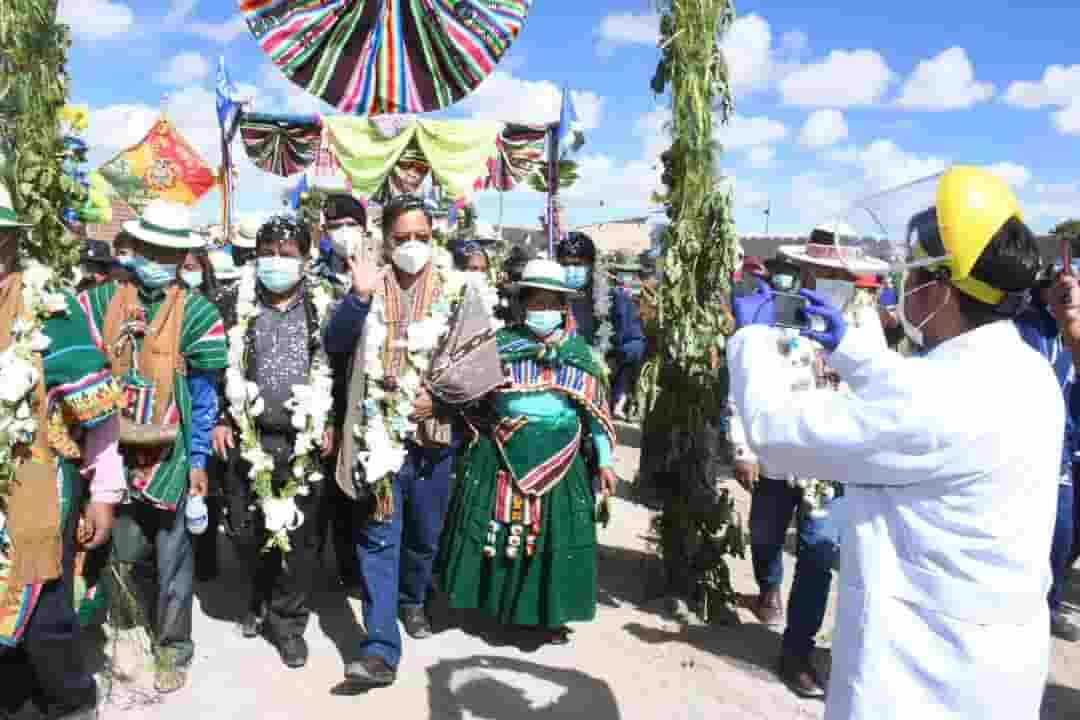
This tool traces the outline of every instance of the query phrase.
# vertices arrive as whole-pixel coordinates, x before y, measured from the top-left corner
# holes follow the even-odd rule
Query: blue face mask
[[[544,338],[550,335],[562,325],[563,321],[563,315],[561,311],[557,310],[531,311],[527,311],[525,325],[539,337]]]
[[[180,271],[180,277],[187,288],[192,289],[197,289],[201,287],[203,283],[203,271]]]
[[[155,290],[160,289],[174,282],[177,276],[177,265],[156,263],[141,256],[135,256],[132,267],[141,284],[148,289]]]
[[[585,288],[588,282],[589,270],[586,266],[570,266],[565,268],[565,272],[566,284],[573,289],[578,290]]]
[[[294,258],[275,256],[261,257],[256,260],[256,272],[258,280],[270,292],[278,294],[286,292],[292,289],[299,283],[301,276],[301,262],[299,258]]]

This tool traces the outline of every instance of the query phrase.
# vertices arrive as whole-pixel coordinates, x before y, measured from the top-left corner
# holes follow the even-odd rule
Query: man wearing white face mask
[[[728,434],[734,449],[736,480],[753,494],[750,515],[751,553],[760,593],[753,610],[764,624],[784,627],[785,617],[782,595],[784,539],[793,518],[797,521],[798,537],[795,577],[788,604],[779,671],[782,680],[799,696],[811,698],[824,696],[823,684],[809,660],[824,619],[839,539],[837,515],[843,504],[825,478],[815,478],[775,466],[767,456],[758,456],[751,447],[733,399]],[[800,271],[800,285],[827,297],[834,306],[843,309],[849,323],[875,331],[884,349],[884,339],[873,298],[867,291],[856,291],[855,273],[878,273],[888,268],[883,262],[870,258],[843,258],[840,245],[851,231],[839,224],[826,224],[814,229],[805,245],[782,247],[774,267]],[[822,346],[792,330],[776,329],[776,341],[766,352],[781,357],[791,371],[788,393],[797,394],[821,387],[840,388],[835,375],[824,362]]]
[[[333,316],[327,334],[327,351],[352,364],[347,406],[337,473],[338,486],[356,502],[356,553],[363,592],[366,638],[360,650],[361,659],[346,666],[346,681],[366,689],[393,684],[402,651],[398,617],[414,640],[432,636],[425,609],[435,556],[447,508],[455,445],[451,426],[424,385],[425,373],[451,313],[446,274],[432,263],[432,212],[422,198],[406,195],[395,198],[383,208],[383,233],[391,267],[380,270],[370,257],[355,256],[349,260],[353,287]]]
[[[738,299],[734,310],[740,328],[727,346],[732,388],[750,444],[780,471],[806,471],[845,483],[839,598],[825,720],[897,720],[910,717],[1033,720],[1038,717],[1048,671],[1050,554],[1062,459],[1065,413],[1062,390],[1048,362],[1024,342],[1011,319],[1020,311],[1039,274],[1039,248],[1007,183],[979,167],[955,166],[942,174],[861,200],[853,216],[871,215],[891,261],[906,270],[902,316],[908,329],[917,329],[928,352],[924,357],[906,358],[886,350],[815,295],[808,295],[808,313],[824,320],[825,331],[804,331],[827,347],[830,361],[852,388],[851,394],[811,391],[794,398],[777,391],[776,377],[786,369],[765,350],[776,343],[772,325],[773,300],[769,291]],[[1067,337],[1075,333],[1066,313],[1063,324]]]
[[[325,361],[321,340],[323,328],[312,279],[304,278],[303,269],[312,241],[306,225],[291,216],[278,216],[266,221],[257,233],[254,276],[241,279],[237,292],[238,312],[228,314],[245,325],[229,327],[230,343],[242,343],[242,353],[235,345],[230,348],[230,361],[221,402],[222,409],[213,437],[214,451],[228,463],[228,526],[248,565],[252,588],[247,614],[241,624],[242,635],[251,638],[264,629],[269,640],[275,644],[286,667],[303,667],[309,653],[303,635],[311,612],[308,604],[317,562],[319,531],[317,520],[326,483],[318,481],[305,482],[306,491],[292,498],[296,511],[288,523],[289,551],[277,547],[263,553],[272,519],[268,517],[267,502],[250,480],[248,452],[237,444],[242,441],[237,425],[247,403],[253,400],[247,387],[254,382],[262,410],[251,419],[263,451],[272,459],[271,484],[276,496],[297,479],[293,472],[297,434],[293,401],[295,387],[313,385],[312,368]],[[332,454],[335,442],[332,419],[327,411],[322,419],[328,424],[310,467],[318,473],[321,461]],[[241,306],[253,303],[254,317]]]
[[[351,284],[351,278],[347,266],[347,260],[363,252],[371,249],[366,243],[368,239],[367,226],[367,211],[363,203],[351,195],[345,194],[336,194],[328,197],[323,209],[323,227],[329,240],[330,252],[320,257],[316,266],[318,274],[330,281],[342,295],[347,292]]]

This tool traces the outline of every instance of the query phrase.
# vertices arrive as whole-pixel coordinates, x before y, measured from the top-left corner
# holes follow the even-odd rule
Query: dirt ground
[[[224,576],[216,583],[198,587],[194,629],[198,655],[187,688],[165,699],[154,694],[146,658],[134,652],[128,637],[109,644],[110,653],[94,653],[99,668],[112,663],[116,678],[101,716],[109,720],[191,720],[195,718],[258,718],[268,720],[357,716],[442,720],[542,718],[717,720],[821,718],[824,704],[796,699],[772,674],[780,642],[777,633],[757,623],[747,609],[738,610],[742,624],[722,627],[680,622],[646,593],[647,578],[657,570],[647,542],[650,510],[624,500],[615,501],[612,525],[601,531],[599,609],[597,620],[577,627],[570,646],[537,648],[523,645],[521,639],[480,618],[434,609],[437,636],[422,642],[407,639],[396,685],[361,696],[337,695],[344,662],[355,658],[362,635],[359,602],[333,589],[329,574],[324,574],[314,601],[315,612],[306,634],[312,655],[307,667],[288,671],[265,639],[244,640],[235,626],[245,606],[241,575],[223,541]],[[1055,642],[1053,664],[1042,716],[1043,720],[1080,719],[1080,645]],[[637,433],[625,427],[617,457],[620,477],[633,478],[638,464]],[[735,588],[748,598],[756,593],[749,556],[732,564]],[[1080,572],[1073,572],[1070,601],[1080,606]],[[826,648],[831,631],[834,596],[821,640]],[[739,504],[745,518],[750,497],[736,487]],[[788,555],[786,581],[791,582],[793,558]]]

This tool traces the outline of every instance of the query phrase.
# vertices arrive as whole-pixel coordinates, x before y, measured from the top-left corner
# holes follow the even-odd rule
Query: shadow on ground
[[[607,683],[576,670],[550,667],[522,660],[491,656],[474,656],[467,658],[443,661],[429,669],[429,700],[431,720],[463,720],[467,717],[500,720],[514,718],[617,720],[621,717],[613,692]]]

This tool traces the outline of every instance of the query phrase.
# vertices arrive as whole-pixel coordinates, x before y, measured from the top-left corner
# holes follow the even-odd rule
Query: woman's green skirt
[[[589,473],[580,453],[565,478],[543,497],[540,533],[535,542],[535,552],[529,557],[524,551],[511,559],[506,552],[509,528],[504,525],[497,532],[494,557],[486,557],[484,551],[494,514],[498,471],[503,469],[498,451],[489,439],[482,436],[460,459],[457,484],[447,517],[438,568],[451,607],[458,609],[478,609],[506,624],[555,628],[570,622],[590,621],[595,617],[597,597],[597,537],[594,496]]]

